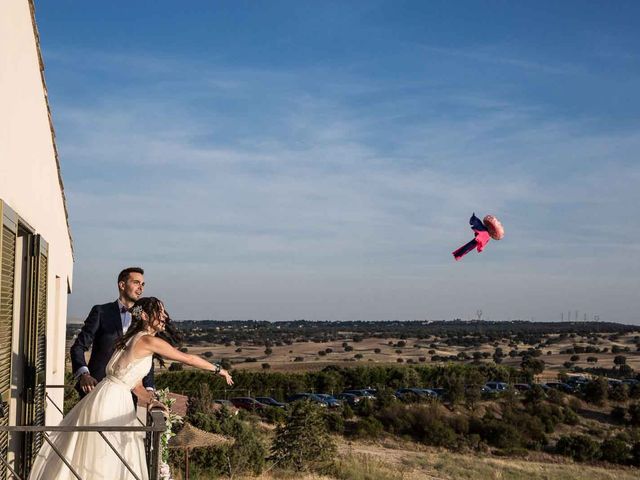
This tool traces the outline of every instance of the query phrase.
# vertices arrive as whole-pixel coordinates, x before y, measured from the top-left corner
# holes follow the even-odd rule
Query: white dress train
[[[131,395],[131,391],[151,369],[152,356],[134,359],[132,353],[133,346],[145,332],[140,332],[130,339],[125,348],[114,353],[106,368],[107,376],[64,417],[60,425],[69,426],[141,426],[137,419]],[[50,439],[84,480],[131,480],[135,478],[108,445],[98,432],[51,432]],[[148,480],[148,475],[143,432],[104,432],[104,434],[141,480]],[[75,480],[75,476],[59,457],[45,441],[36,458],[28,480]]]

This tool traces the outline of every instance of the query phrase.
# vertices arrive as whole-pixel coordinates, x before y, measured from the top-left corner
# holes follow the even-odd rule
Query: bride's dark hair
[[[164,306],[162,302],[156,297],[143,297],[136,301],[133,306],[129,310],[132,316],[132,322],[126,333],[116,341],[115,347],[115,351],[125,348],[129,340],[138,333],[144,331],[147,326],[142,318],[142,312],[146,313],[149,321],[159,317]],[[157,337],[161,338],[171,344],[172,346],[177,347],[182,343],[183,337],[182,335],[170,318],[166,309],[167,318],[165,324],[165,330],[156,334]],[[164,366],[164,360],[159,356],[154,353],[154,359],[158,360],[161,366]]]

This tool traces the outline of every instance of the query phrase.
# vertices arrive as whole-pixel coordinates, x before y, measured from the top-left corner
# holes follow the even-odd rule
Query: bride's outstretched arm
[[[136,352],[136,356],[140,357],[146,355],[155,353],[166,359],[179,362],[202,369],[215,372],[225,378],[227,384],[232,385],[233,381],[228,371],[219,367],[218,365],[214,365],[198,356],[184,353],[175,348],[165,341],[159,338],[145,334],[134,347],[134,349],[140,349],[140,352]]]

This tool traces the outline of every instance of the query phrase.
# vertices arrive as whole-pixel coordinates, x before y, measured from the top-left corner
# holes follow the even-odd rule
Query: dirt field
[[[464,351],[471,357],[474,351],[493,353],[496,348],[492,345],[483,345],[479,348],[443,347],[430,348],[430,343],[438,343],[436,339],[404,339],[406,346],[402,348],[395,347],[401,338],[367,338],[359,342],[347,342],[354,350],[345,353],[342,341],[320,343],[310,342],[296,342],[291,345],[273,346],[271,354],[267,355],[263,346],[223,346],[219,345],[205,346],[187,346],[189,353],[198,354],[212,352],[212,359],[226,359],[232,362],[233,368],[243,370],[262,370],[262,363],[269,363],[271,371],[304,371],[321,369],[328,365],[381,364],[399,364],[398,359],[402,359],[403,363],[411,360],[416,363],[431,364],[431,355],[454,355]],[[627,334],[614,343],[604,339],[596,346],[600,348],[609,347],[609,353],[588,353],[579,354],[580,360],[575,362],[576,367],[599,367],[612,368],[615,355],[624,355],[627,359],[627,364],[635,370],[640,370],[640,352],[636,352],[636,347],[633,341],[633,334]],[[554,344],[543,350],[544,354],[540,357],[547,367],[540,380],[555,379],[560,371],[564,369],[563,364],[570,360],[571,355],[558,353],[574,345],[587,346],[586,338],[578,337]],[[505,339],[500,342],[500,346],[506,355],[511,349],[526,350],[530,345],[518,344],[514,347],[509,346],[510,341]],[[502,365],[518,367],[521,361],[520,357],[505,356]],[[611,353],[612,346],[629,347],[631,351],[618,354]],[[594,364],[587,363],[587,357],[595,357],[599,360]],[[322,356],[317,352],[332,349],[331,353]],[[255,362],[246,362],[245,358],[256,358]],[[358,354],[363,355],[359,360],[354,357]],[[420,357],[424,357],[426,361],[420,363]],[[296,361],[296,357],[301,357],[303,361]],[[482,361],[493,362],[490,358]],[[552,355],[546,355],[549,350]],[[436,353],[429,353],[432,349]]]

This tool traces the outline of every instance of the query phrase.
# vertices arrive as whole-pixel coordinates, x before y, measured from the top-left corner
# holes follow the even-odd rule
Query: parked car
[[[354,394],[348,393],[340,393],[335,396],[335,398],[343,402],[348,404],[353,407],[360,403],[362,397],[360,397]]]
[[[505,392],[509,389],[509,385],[506,382],[492,381],[487,383],[483,386],[482,391],[484,393],[493,394],[497,394]]]
[[[329,406],[328,403],[317,395],[312,393],[297,393],[290,396],[286,399],[286,403],[292,403],[298,401],[311,401],[320,405],[320,406],[327,407]]]
[[[233,405],[234,404],[230,401],[225,399],[217,399],[213,400],[213,401],[216,412],[219,409],[226,408],[232,415],[236,415],[239,413],[239,409]]]
[[[444,388],[436,387],[437,388],[432,388],[431,390],[436,393],[436,394],[439,399],[443,399],[447,397],[448,393],[448,390]]]
[[[561,391],[565,393],[569,393],[570,394],[575,393],[576,389],[573,386],[566,383],[560,382],[547,382],[545,385],[549,388]]]
[[[279,402],[271,397],[255,397],[256,400],[264,405],[269,406],[280,408],[284,408],[285,404],[281,402]]]
[[[398,399],[405,401],[414,401],[423,400],[431,398],[437,398],[438,396],[436,392],[430,389],[420,388],[401,388],[396,390],[395,394]]]
[[[524,393],[531,390],[532,386],[530,384],[526,383],[517,383],[513,385],[513,387],[516,391],[517,392]]]
[[[267,406],[253,398],[249,397],[236,397],[230,399],[231,402],[235,407],[247,410],[254,411],[262,410]]]
[[[326,402],[328,407],[331,408],[337,408],[342,406],[341,402],[331,395],[327,394],[315,394],[316,396],[325,402]]]
[[[639,380],[635,378],[626,378],[622,380],[622,384],[623,383],[629,386],[630,388],[636,385],[638,385],[640,384],[640,380]]]
[[[350,393],[362,398],[367,398],[371,400],[375,400],[376,399],[375,394],[372,394],[376,390],[368,389],[349,389],[351,390],[346,390],[341,393]]]

